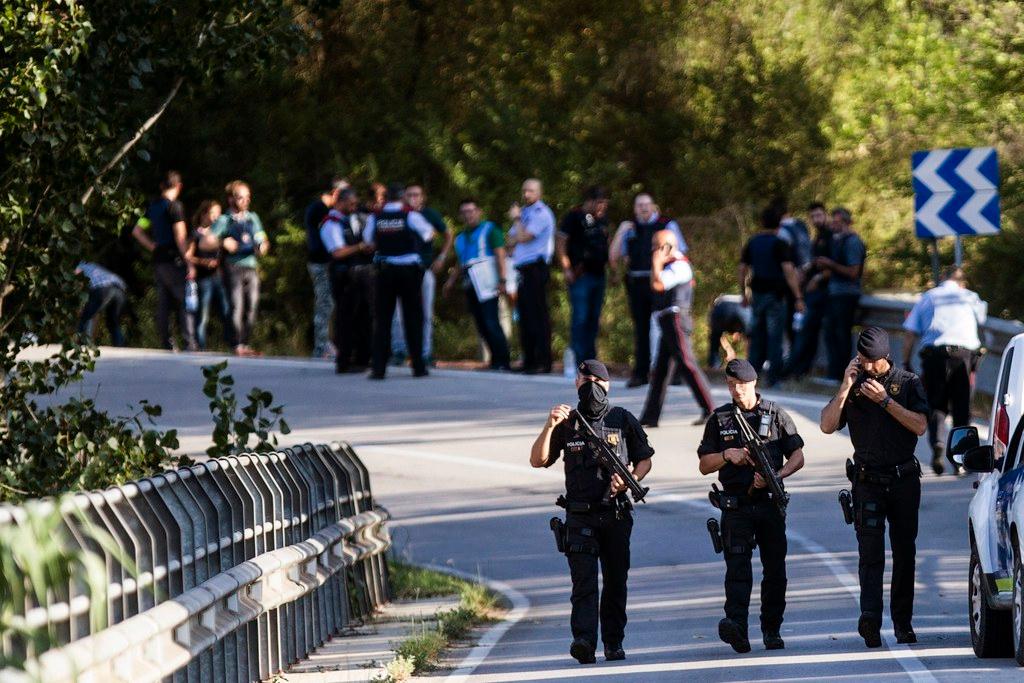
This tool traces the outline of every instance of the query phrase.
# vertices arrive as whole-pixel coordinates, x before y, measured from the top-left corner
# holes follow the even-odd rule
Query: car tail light
[[[1005,447],[1009,440],[1009,417],[1005,406],[1000,406],[997,415],[995,429],[995,440]]]

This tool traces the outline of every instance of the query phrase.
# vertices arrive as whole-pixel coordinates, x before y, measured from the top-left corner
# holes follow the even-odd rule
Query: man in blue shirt
[[[979,326],[986,318],[987,306],[976,293],[968,289],[963,271],[959,268],[952,268],[940,285],[925,292],[912,309],[905,322],[904,366],[909,370],[912,351],[919,338],[922,378],[929,402],[928,431],[933,453],[932,468],[936,475],[943,474],[946,436],[946,416],[952,411],[953,427],[969,426],[972,383],[971,376],[976,366],[981,346]]]
[[[403,203],[405,185],[391,182],[387,188],[385,203],[380,211],[369,217],[363,236],[364,241],[372,245],[376,251],[375,262],[377,266],[371,379],[383,381],[391,347],[391,326],[396,305],[400,301],[404,326],[414,377],[428,376],[423,354],[423,311],[421,294],[424,265],[422,261],[423,243],[433,239],[435,232],[430,223],[418,212],[409,210]]]
[[[650,370],[652,341],[651,337],[652,295],[650,280],[653,239],[656,232],[665,229],[670,230],[674,233],[678,250],[685,255],[687,247],[677,222],[666,216],[661,215],[651,195],[645,192],[637,195],[634,200],[634,220],[621,222],[610,248],[610,261],[614,264],[626,262],[627,274],[625,281],[630,311],[634,327],[634,365],[632,377],[627,383],[627,389],[647,384]],[[656,327],[655,344],[659,332]]]
[[[500,228],[491,221],[482,220],[482,213],[475,199],[463,199],[459,207],[459,214],[464,227],[453,242],[458,264],[452,271],[444,287],[444,294],[448,297],[460,279],[465,293],[467,307],[473,317],[479,336],[487,346],[490,354],[490,366],[492,370],[506,371],[510,369],[509,347],[499,319],[499,296],[505,292],[506,270],[505,238]]]
[[[832,223],[834,236],[830,256],[819,256],[814,259],[815,266],[828,277],[825,325],[828,360],[828,378],[841,382],[846,367],[853,355],[852,329],[861,293],[861,284],[867,252],[864,243],[852,229],[852,216],[849,210],[839,207],[832,210]]]
[[[549,262],[554,251],[555,217],[552,211],[542,200],[542,186],[539,180],[532,178],[523,182],[522,189],[523,206],[514,203],[508,213],[512,225],[506,242],[512,247],[511,258],[518,275],[517,304],[523,360],[523,372],[527,374],[550,373],[552,365],[550,313],[548,309],[546,288],[549,278]]]

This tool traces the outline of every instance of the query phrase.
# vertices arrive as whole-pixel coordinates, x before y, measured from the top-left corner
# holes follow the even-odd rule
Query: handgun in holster
[[[711,505],[717,509],[721,509],[721,498],[722,492],[718,488],[717,484],[712,484],[712,491],[708,494]]]
[[[845,522],[849,525],[854,523],[854,511],[851,491],[844,489],[839,492],[838,501],[842,511]]]
[[[723,552],[723,543],[719,523],[716,519],[710,517],[707,521],[707,527],[713,546],[715,553],[720,554]]]
[[[549,525],[554,535],[558,552],[565,554],[565,534],[563,521],[558,517],[551,517]]]

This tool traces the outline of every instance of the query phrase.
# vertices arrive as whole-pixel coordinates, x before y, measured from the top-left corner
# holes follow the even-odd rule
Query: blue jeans
[[[604,299],[606,280],[605,276],[583,273],[568,288],[571,310],[571,345],[577,363],[597,357],[596,346],[600,317]]]
[[[199,297],[199,307],[195,314],[196,320],[195,326],[197,343],[200,350],[206,350],[206,333],[210,315],[211,305],[215,307],[218,316],[225,330],[225,337],[230,346],[230,309],[226,291],[219,273],[213,275],[197,279],[197,285]]]
[[[773,292],[754,292],[752,298],[752,315],[749,360],[759,374],[766,359],[770,364],[767,384],[772,385],[780,378],[783,368],[783,341],[786,324],[786,301],[784,296]]]

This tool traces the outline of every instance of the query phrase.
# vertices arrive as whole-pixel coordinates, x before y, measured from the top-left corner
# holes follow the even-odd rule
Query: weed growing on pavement
[[[411,678],[415,674],[415,669],[413,661],[407,657],[400,655],[383,666],[383,671],[372,678],[370,683],[403,683]]]

